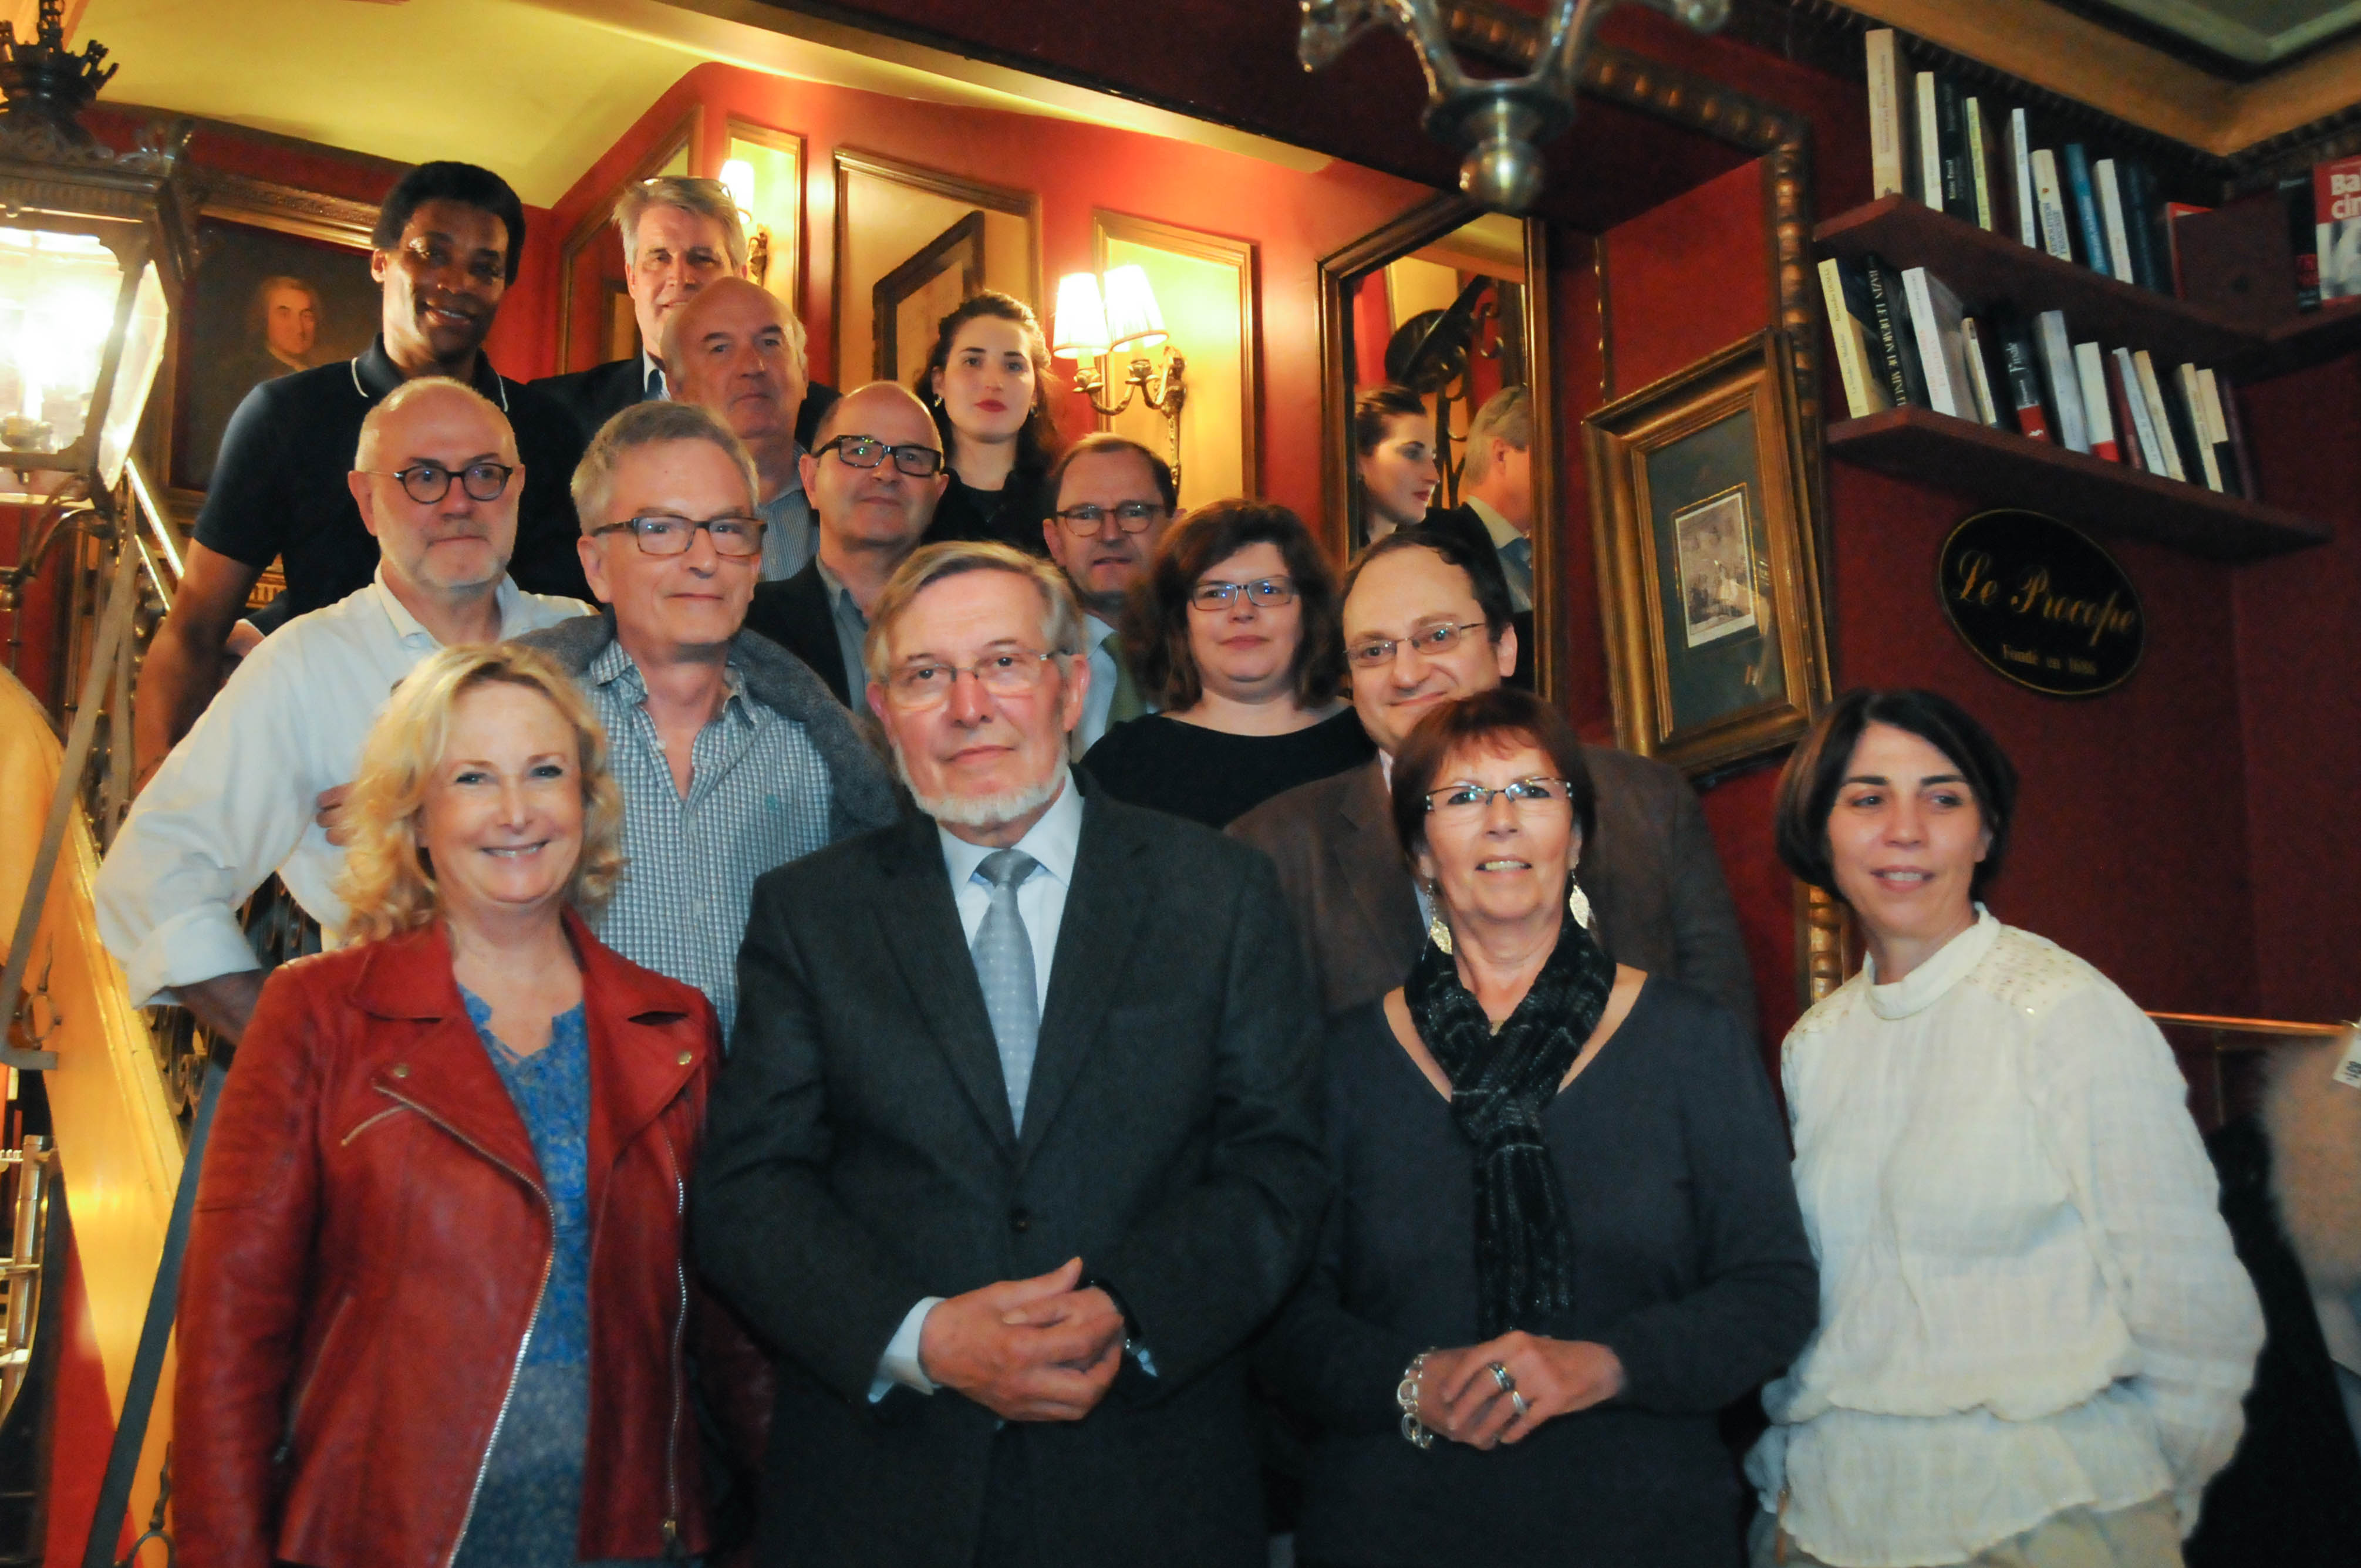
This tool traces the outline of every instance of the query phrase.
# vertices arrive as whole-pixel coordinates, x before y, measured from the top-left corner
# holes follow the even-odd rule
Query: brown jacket
[[[1696,795],[1675,769],[1620,751],[1587,746],[1583,750],[1597,792],[1597,827],[1576,874],[1595,910],[1595,932],[1617,961],[1686,982],[1722,1002],[1751,1037],[1755,1028],[1753,985],[1732,902]],[[1380,762],[1285,792],[1236,820],[1227,831],[1272,858],[1330,1014],[1375,999],[1403,983],[1424,938],[1412,881],[1395,834]]]
[[[225,1085],[200,1181],[179,1310],[175,1505],[180,1562],[192,1568],[265,1568],[275,1561],[412,1568],[449,1563],[458,1544],[554,1253],[552,1223],[527,1131],[463,1005],[440,924],[401,937],[297,960],[271,975]],[[578,1547],[583,1559],[650,1558],[705,1546],[696,1438],[682,1369],[689,1292],[682,1255],[682,1210],[719,1050],[715,1015],[700,993],[620,959],[569,913],[566,925],[582,964],[589,1050],[590,1411]]]

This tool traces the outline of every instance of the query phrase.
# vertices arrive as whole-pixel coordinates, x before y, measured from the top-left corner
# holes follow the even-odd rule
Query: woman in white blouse
[[[2165,1042],[2136,1005],[2095,970],[2041,938],[2000,923],[1976,901],[2003,861],[2017,783],[2014,767],[1981,724],[1939,695],[1910,691],[1848,693],[1788,762],[1778,793],[1778,850],[1794,874],[1845,901],[1866,939],[1864,970],[1799,1021],[1782,1049],[1798,1195],[1820,1266],[1821,1323],[1787,1376],[1764,1392],[1773,1424],[1748,1461],[1763,1508],[1752,1535],[1757,1566],[2091,1568],[2177,1565],[2208,1479],[2231,1458],[2262,1330],[2256,1297],[2217,1212],[2215,1178],[2184,1105],[2185,1087]]]

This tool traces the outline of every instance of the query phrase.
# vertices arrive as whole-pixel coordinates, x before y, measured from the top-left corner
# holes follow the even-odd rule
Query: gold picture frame
[[[1219,344],[1183,331],[1166,348],[1185,353],[1187,401],[1180,438],[1181,503],[1185,510],[1227,495],[1262,494],[1260,424],[1260,344],[1257,314],[1258,252],[1256,242],[1105,209],[1093,210],[1093,268],[1103,276],[1113,266],[1134,261],[1148,267],[1170,324],[1179,328],[1188,311],[1188,294],[1172,287],[1208,271],[1231,275],[1224,291],[1235,302],[1235,332]],[[1137,402],[1117,420],[1096,416],[1096,428],[1126,433],[1154,450],[1165,451],[1170,438],[1164,416]],[[1208,460],[1208,449],[1216,443],[1225,447],[1219,464]],[[1203,478],[1210,470],[1236,480],[1227,486]]]
[[[587,369],[629,354],[616,352],[621,326],[614,301],[624,285],[619,245],[609,235],[623,194],[633,185],[664,173],[695,175],[703,126],[703,105],[691,108],[633,167],[600,204],[577,221],[561,247],[558,280],[557,367],[560,374]],[[588,352],[577,352],[577,340],[588,338]],[[635,318],[630,334],[636,342]]]
[[[1830,697],[1817,539],[1793,372],[1794,354],[1782,331],[1772,327],[1601,408],[1585,421],[1602,607],[1619,745],[1701,775],[1744,762],[1798,740]]]

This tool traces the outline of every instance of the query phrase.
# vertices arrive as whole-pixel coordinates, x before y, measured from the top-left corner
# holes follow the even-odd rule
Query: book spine
[[[2035,178],[2031,163],[2033,153],[2029,141],[2030,131],[2027,111],[2020,107],[2010,111],[2006,138],[2009,155],[2011,192],[2015,201],[2017,236],[2026,247],[2037,249],[2042,247],[2041,221]]]
[[[2030,339],[2021,325],[2013,322],[2000,330],[1999,338],[2006,386],[2019,433],[2032,439],[2049,441],[2055,440],[2046,411],[2035,352]]]
[[[1923,203],[1938,212],[1944,211],[1942,162],[1938,81],[1934,72],[1917,72],[1915,81],[1916,112],[1915,131],[1918,159],[1917,195]]]
[[[2156,373],[2150,352],[2144,349],[2134,352],[2133,359],[2140,391],[2148,411],[2161,461],[2160,469],[2170,477],[2186,482],[2188,477],[2177,444],[2163,388]]]
[[[2083,264],[2104,274],[2110,272],[2106,242],[2086,150],[2081,143],[2070,143],[2063,148],[2064,169]]]
[[[2074,452],[2088,453],[2091,449],[2081,403],[2078,375],[2062,311],[2042,312],[2037,318],[2037,345],[2045,379],[2058,415],[2059,443]]]
[[[2213,458],[2225,493],[2241,496],[2246,494],[2230,434],[2224,404],[2215,370],[2208,368],[2198,371],[2196,378],[2206,439],[2212,447]]]
[[[2311,175],[2287,177],[2278,186],[2287,209],[2290,243],[2294,262],[2296,299],[2299,311],[2315,311],[2321,303],[2320,266]]]
[[[2143,395],[2136,365],[2129,350],[2118,347],[2111,352],[2118,382],[2122,387],[2132,442],[2142,456],[2140,466],[2152,473],[2169,475],[2164,463],[2148,406]]]
[[[1996,160],[1990,155],[1981,99],[1969,96],[1962,106],[1963,128],[1971,188],[1974,222],[1986,232],[1995,230],[1995,193]]]
[[[2257,477],[2249,444],[2246,440],[2235,387],[2224,382],[2219,387],[2219,399],[2229,438],[2241,494],[2250,499],[2260,499]]]
[[[1865,36],[1872,163],[1872,197],[1908,193],[1906,177],[1908,143],[1902,94],[1906,77],[1903,74],[1896,36],[1892,28],[1870,29]]]
[[[2124,199],[2116,163],[2112,159],[2100,159],[2093,169],[2093,179],[2100,202],[2109,269],[2115,279],[2127,283],[2136,283],[2136,275],[2133,268]]]
[[[2003,423],[1990,375],[1989,364],[1982,340],[1982,332],[1976,319],[1967,318],[1961,323],[1962,348],[1977,419],[1987,427],[2000,428]]]
[[[1900,278],[1873,253],[1862,258],[1881,356],[1887,367],[1888,386],[1895,407],[1927,407],[1927,394],[1916,356]]]
[[[1964,418],[1960,389],[1952,385],[1942,339],[1942,323],[1933,300],[1928,273],[1925,268],[1910,268],[1902,274],[1921,368],[1927,389],[1927,404],[1935,412]]]
[[[2176,411],[2184,429],[2176,431],[2188,436],[2188,448],[2195,453],[2198,471],[2207,488],[2221,494],[2225,488],[2204,412],[2197,367],[2185,362],[2175,370]]]
[[[2073,345],[2074,364],[2082,400],[2087,436],[2092,455],[2111,462],[2122,462],[2122,455],[2112,422],[2105,377],[2099,345],[2094,342]]]
[[[1967,223],[1976,223],[1976,201],[1966,132],[1963,98],[1958,84],[1948,76],[1937,76],[1938,126],[1941,142],[1941,166],[1943,184],[1943,211]]]
[[[2052,258],[2070,262],[2075,259],[2070,237],[2070,233],[2055,154],[2050,148],[2034,149],[2030,157],[2043,247]]]
[[[1851,418],[1862,418],[1874,410],[1866,384],[1871,371],[1862,350],[1861,334],[1847,305],[1840,261],[1833,257],[1820,261],[1818,270],[1829,330]]]
[[[2118,351],[2102,350],[2111,416],[2126,466],[2141,472],[2150,471],[2147,456],[2138,439],[2132,411],[2133,400],[2127,396]]]
[[[2118,164],[2125,206],[2125,217],[2135,283],[2158,293],[2165,287],[2153,250],[2159,208],[2153,174],[2144,163],[2125,160]]]

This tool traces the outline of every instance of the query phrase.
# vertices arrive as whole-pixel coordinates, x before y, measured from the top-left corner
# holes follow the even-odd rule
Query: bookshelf
[[[2134,286],[1935,210],[1907,196],[1888,195],[1828,219],[1814,229],[1818,254],[1855,261],[1873,250],[1897,269],[1923,266],[1972,304],[2006,299],[2025,313],[2062,309],[2076,338],[2149,349],[2160,366],[2186,362],[2219,367],[2242,383],[2279,374],[2361,346],[2361,302],[2340,303],[2259,331],[2202,306]],[[1830,455],[1893,476],[1934,484],[1994,505],[2060,511],[2094,532],[2152,542],[2215,560],[2246,561],[2325,543],[2334,536],[2327,525],[2255,500],[2224,494],[2016,433],[1918,408],[1901,408],[1828,425],[1825,436]]]
[[[2333,536],[2327,526],[2270,506],[2158,476],[2006,431],[1916,408],[1899,408],[1828,426],[1826,439],[1829,455],[1876,471],[1957,491],[1991,505],[2061,512],[2091,532],[2155,543],[2208,558],[2235,562],[2256,559],[2324,543]]]

